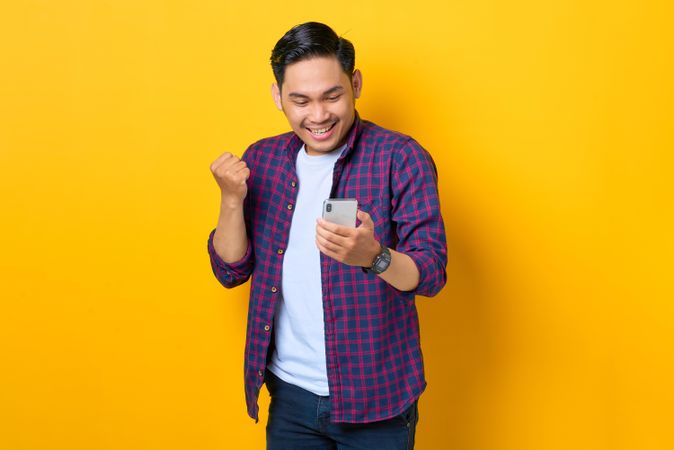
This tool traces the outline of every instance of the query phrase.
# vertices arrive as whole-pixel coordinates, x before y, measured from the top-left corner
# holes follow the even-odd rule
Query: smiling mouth
[[[336,124],[336,122],[327,127],[321,128],[305,128],[313,134],[317,136],[320,136],[325,134],[331,130]]]

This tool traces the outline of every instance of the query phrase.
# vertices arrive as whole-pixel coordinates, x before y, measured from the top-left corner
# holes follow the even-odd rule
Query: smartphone
[[[322,217],[326,220],[330,222],[345,226],[354,227],[356,226],[356,217],[358,206],[357,199],[338,199],[332,198],[324,201],[323,208]]]

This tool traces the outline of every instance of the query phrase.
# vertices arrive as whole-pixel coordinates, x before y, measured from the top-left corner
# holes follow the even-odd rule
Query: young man
[[[354,107],[362,87],[362,74],[354,69],[355,53],[352,44],[324,24],[311,22],[294,27],[281,38],[272,51],[271,62],[276,81],[271,88],[274,102],[286,117],[293,131],[251,144],[241,159],[227,152],[212,163],[211,170],[222,192],[218,225],[209,237],[208,248],[215,276],[226,288],[237,286],[252,276],[245,356],[245,389],[249,415],[258,420],[258,392],[265,381],[271,396],[267,434],[267,449],[321,448],[357,448],[384,449],[413,448],[417,416],[417,401],[425,386],[415,294],[433,296],[445,285],[446,244],[438,197],[436,168],[429,154],[413,139],[361,119]],[[323,201],[329,198],[354,198],[358,200],[357,227],[340,226],[321,219]]]

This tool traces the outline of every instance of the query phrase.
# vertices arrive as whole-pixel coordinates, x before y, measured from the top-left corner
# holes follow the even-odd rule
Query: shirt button
[[[270,331],[270,326],[268,325],[266,325],[265,324],[264,329],[266,332]]]
[[[292,180],[291,185],[293,188],[296,187],[296,183],[297,182],[293,181]]]
[[[260,368],[260,370],[258,370],[258,374],[261,378],[263,376],[263,372]]]
[[[272,286],[271,289],[272,292],[275,293],[278,291],[278,290],[276,286]]]
[[[280,255],[284,253],[284,250],[279,248],[277,251],[277,255],[278,254]]]
[[[293,206],[293,205],[289,203],[287,206],[288,211],[289,210],[292,210]]]

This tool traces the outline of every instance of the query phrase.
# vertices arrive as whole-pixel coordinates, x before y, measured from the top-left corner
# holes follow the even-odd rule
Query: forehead
[[[342,68],[336,57],[315,57],[310,59],[299,61],[286,66],[283,84],[283,91],[288,93],[293,92],[308,95],[314,94],[318,95],[329,89],[338,86],[347,87],[350,83],[349,78]]]

